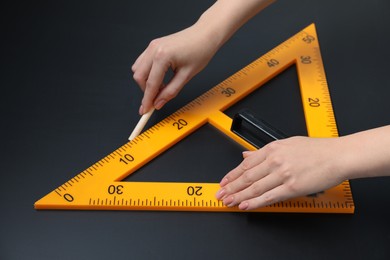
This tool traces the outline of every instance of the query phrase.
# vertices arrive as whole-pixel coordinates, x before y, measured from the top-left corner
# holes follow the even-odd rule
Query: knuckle
[[[259,196],[263,194],[264,193],[263,190],[264,190],[262,186],[261,184],[260,186],[260,184],[256,182],[257,183],[253,183],[255,184],[251,185],[250,190],[251,188],[251,194],[253,194],[255,196]]]
[[[178,93],[179,92],[174,89],[170,88],[166,88],[164,92],[164,98],[168,100],[172,99],[177,96]]]
[[[279,140],[277,140],[266,145],[264,148],[267,155],[266,159],[270,165],[271,166],[275,167],[280,166],[283,162],[283,155],[280,151],[281,145]]]
[[[232,185],[230,184],[228,184],[224,187],[226,194],[230,194],[233,193]]]
[[[155,39],[151,41],[148,48],[149,48],[152,50],[153,56],[153,61],[157,62],[160,61],[165,61],[169,55],[169,48],[166,48],[169,46],[164,45],[160,39]]]
[[[249,160],[244,160],[241,164],[241,166],[242,170],[246,170],[250,169],[250,165],[248,161]]]
[[[264,197],[264,201],[265,205],[269,205],[273,204],[277,202],[277,198],[271,194],[269,193],[267,194],[265,194]]]
[[[133,79],[138,83],[144,82],[145,80],[145,76],[143,74],[135,72],[133,75]]]
[[[166,58],[168,54],[167,55],[167,50],[161,46],[157,48],[154,54],[154,60],[157,61],[165,60],[165,58]]]
[[[251,171],[247,171],[242,174],[242,179],[244,183],[249,184],[247,183],[252,183],[254,180],[254,176],[252,175],[254,175]]]
[[[159,38],[155,38],[157,39],[153,39],[152,42],[151,40],[148,47],[153,49],[158,47],[160,44],[160,40]]]
[[[285,186],[289,194],[297,194],[299,192],[299,188],[296,181],[294,180],[292,180],[290,181],[286,183],[285,182]]]
[[[145,85],[147,89],[151,90],[157,87],[156,84],[157,86],[157,82],[151,78],[148,78]]]
[[[265,148],[266,148],[268,152],[272,152],[276,151],[280,148],[281,144],[281,140],[277,140],[275,141],[274,141],[266,145]]]
[[[192,70],[186,69],[187,70],[183,70],[180,74],[181,83],[182,82],[188,82],[193,77],[194,73]]]
[[[269,164],[272,168],[278,168],[282,165],[284,160],[283,159],[281,156],[277,155],[273,155],[268,157],[267,156],[267,160]]]
[[[284,164],[280,166],[280,174],[283,180],[289,180],[293,177],[293,173],[290,167],[285,163]]]

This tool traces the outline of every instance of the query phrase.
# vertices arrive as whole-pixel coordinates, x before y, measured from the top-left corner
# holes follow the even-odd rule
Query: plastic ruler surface
[[[142,210],[185,211],[220,211],[224,212],[241,211],[236,207],[225,207],[222,202],[215,199],[215,194],[219,188],[219,184],[215,183],[140,182],[124,182],[123,179],[147,163],[202,126],[209,123],[247,149],[256,149],[229,130],[233,120],[222,112],[292,65],[296,64],[308,136],[313,137],[337,137],[338,133],[320,51],[315,25],[312,24],[306,28],[208,91],[144,132],[133,140],[125,144],[37,201],[34,205],[36,209],[101,210]],[[319,213],[354,213],[354,205],[349,183],[346,181],[338,186],[312,196],[301,197],[254,210],[258,212],[296,212]]]

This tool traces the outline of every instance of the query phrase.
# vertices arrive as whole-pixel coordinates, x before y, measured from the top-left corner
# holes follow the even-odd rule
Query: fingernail
[[[219,200],[225,195],[226,191],[225,189],[220,189],[216,194],[216,198]]]
[[[139,114],[142,115],[143,115],[144,111],[143,105],[141,105],[139,109]]]
[[[242,152],[242,154],[243,158],[245,158],[251,154],[253,152],[251,151],[246,151]]]
[[[221,188],[222,187],[226,185],[226,183],[227,185],[229,181],[226,177],[222,179],[220,183]]]
[[[231,196],[227,197],[227,198],[223,200],[223,202],[226,206],[230,207],[234,206],[233,201],[234,201],[234,197],[232,196]]]
[[[239,204],[239,209],[241,210],[245,210],[249,207],[249,203],[247,202],[243,202]]]
[[[163,99],[161,100],[160,100],[156,102],[155,101],[154,107],[158,110],[162,108],[165,104],[166,102],[167,101]]]

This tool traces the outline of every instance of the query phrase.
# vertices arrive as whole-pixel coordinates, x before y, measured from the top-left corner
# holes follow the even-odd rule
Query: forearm
[[[196,22],[195,26],[201,27],[203,32],[207,35],[211,43],[214,44],[216,49],[220,48],[238,29],[250,19],[262,10],[275,1],[276,0],[219,0],[202,14],[198,21]]]
[[[360,132],[343,137],[340,138],[340,144],[342,152],[341,160],[339,162],[339,166],[345,174],[345,179],[352,179],[368,177],[386,176],[390,176],[390,125]]]

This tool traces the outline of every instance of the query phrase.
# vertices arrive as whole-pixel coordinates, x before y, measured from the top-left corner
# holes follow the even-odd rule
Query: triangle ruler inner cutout
[[[111,153],[34,203],[35,209],[102,210],[151,210],[174,211],[213,211],[228,212],[241,211],[236,207],[226,207],[214,197],[219,188],[219,183],[146,182],[126,182],[122,180],[205,124],[211,125],[247,149],[254,150],[255,147],[243,140],[230,130],[232,119],[222,112],[292,65],[296,65],[308,137],[339,137],[318,42],[315,25],[311,24],[306,28],[250,64],[144,132],[136,138]],[[273,204],[253,211],[258,212],[271,212],[342,213],[354,213],[354,204],[349,181],[345,181],[339,185],[320,193]]]

